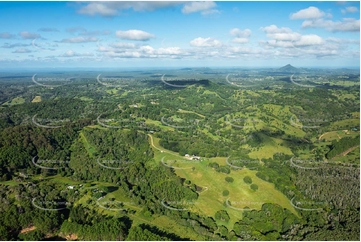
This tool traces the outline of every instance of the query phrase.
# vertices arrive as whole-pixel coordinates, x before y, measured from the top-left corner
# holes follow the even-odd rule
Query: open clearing
[[[236,170],[231,170],[231,174],[226,174],[217,172],[212,168],[207,165],[211,162],[216,162],[220,165],[226,165],[226,157],[218,157],[209,159],[205,159],[201,161],[189,161],[178,155],[178,153],[167,150],[159,146],[159,139],[154,138],[152,145],[154,149],[156,162],[161,162],[163,160],[166,165],[175,167],[175,171],[177,175],[190,181],[200,187],[208,189],[199,193],[198,199],[192,205],[188,205],[186,209],[205,215],[214,217],[216,212],[220,210],[226,210],[230,216],[230,220],[228,223],[217,221],[217,224],[222,224],[231,229],[234,223],[242,218],[242,211],[236,210],[224,204],[228,198],[232,206],[238,209],[242,209],[245,207],[252,209],[260,210],[263,203],[274,203],[286,208],[297,215],[296,211],[291,205],[286,196],[279,191],[275,189],[274,184],[264,181],[256,176],[257,171],[248,169]],[[258,190],[254,191],[250,189],[250,185],[245,183],[242,179],[246,176],[252,177],[253,183],[258,185]],[[234,178],[234,183],[227,183],[224,178],[228,176]],[[225,197],[221,194],[225,190],[229,190],[229,195]],[[171,162],[177,159],[177,162]]]
[[[35,96],[33,100],[30,102],[34,103],[41,102],[42,101],[41,96]]]

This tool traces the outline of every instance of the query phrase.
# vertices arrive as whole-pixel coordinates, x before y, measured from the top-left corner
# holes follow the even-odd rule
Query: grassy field
[[[21,184],[25,184],[28,182],[19,182],[11,180],[7,181],[0,181],[0,184],[10,186],[15,186]]]
[[[346,120],[342,120],[331,123],[329,127],[331,130],[346,129],[348,128],[346,127],[359,127],[360,125],[360,119],[348,119]]]
[[[25,99],[21,97],[17,97],[15,98],[11,101],[10,105],[14,105],[21,104],[25,103]]]
[[[90,157],[93,157],[93,155],[96,151],[97,152],[95,148],[96,147],[91,146],[87,140],[83,132],[81,131],[79,135],[81,140],[84,145],[85,148],[89,154]]]
[[[106,90],[106,93],[111,94],[115,94],[119,91],[118,90],[117,88],[110,88]]]
[[[348,87],[357,85],[361,85],[360,84],[359,82],[348,81],[342,80],[337,80],[329,82],[331,83],[331,86],[337,85],[340,86]]]
[[[220,97],[218,93],[208,90],[205,90],[202,95],[213,95],[223,100],[225,100],[221,97]]]
[[[246,132],[254,130],[261,130],[267,128],[275,131],[279,129],[285,132],[286,135],[290,135],[298,137],[302,137],[306,134],[300,127],[290,124],[290,119],[293,114],[289,110],[290,106],[281,107],[280,105],[266,104],[259,108],[255,109],[252,107],[248,107],[249,111],[248,114],[241,112],[237,112],[233,114],[233,118],[227,115],[228,120],[227,127],[229,128],[232,126],[229,123],[240,126],[246,126],[243,128]],[[238,124],[236,120],[242,120],[246,122],[243,124]],[[218,118],[217,122],[225,122],[223,117],[219,119]]]
[[[222,165],[226,165],[226,157],[220,157],[208,159],[204,159],[201,161],[190,161],[180,156],[176,153],[165,149],[159,146],[158,139],[154,137],[154,143],[155,161],[159,162],[163,161],[167,166],[173,166],[177,175],[190,181],[194,184],[203,188],[199,195],[199,198],[193,203],[189,203],[186,209],[208,216],[214,216],[217,211],[224,209],[229,213],[231,219],[228,223],[217,221],[218,224],[226,225],[230,230],[235,222],[242,218],[242,211],[236,210],[241,209],[247,206],[248,208],[260,210],[263,203],[275,203],[297,214],[295,210],[291,205],[289,200],[279,191],[275,189],[274,184],[261,180],[255,175],[257,171],[247,169],[237,170],[232,170],[230,174],[226,174],[217,172],[213,169],[207,166],[211,162],[216,162]],[[259,188],[256,192],[250,189],[250,185],[245,183],[242,179],[246,176],[250,176],[253,180],[253,184],[257,184]],[[227,183],[224,178],[228,176],[234,178],[234,183]],[[228,199],[236,209],[230,208],[224,203]],[[225,197],[221,194],[225,190],[229,190],[229,195]]]
[[[253,152],[252,150],[248,155],[250,158],[255,159],[272,158],[274,154],[278,153],[282,153],[286,154],[291,155],[293,154],[291,150],[286,146],[284,146],[285,142],[281,139],[274,138],[266,136],[267,135],[262,135],[264,142],[263,142],[261,147],[257,148],[253,148]]]
[[[161,130],[168,131],[174,131],[174,128],[166,125],[164,124],[160,121],[148,119],[146,119],[145,122],[146,124],[150,124],[158,126]]]
[[[190,113],[195,114],[202,118],[205,118],[205,116],[195,112],[191,111],[189,111],[180,109],[176,112],[183,113]]]
[[[93,99],[85,96],[81,96],[83,97],[79,97],[80,100],[85,101],[93,101]]]
[[[178,224],[167,216],[153,215],[144,215],[142,212],[142,207],[137,205],[121,190],[118,189],[105,195],[103,198],[94,203],[87,203],[87,201],[92,198],[88,192],[73,205],[76,206],[82,205],[89,208],[96,210],[100,214],[113,216],[117,217],[127,213],[121,211],[124,210],[131,210],[135,212],[134,214],[128,212],[127,215],[133,220],[132,227],[140,224],[147,224],[151,226],[156,226],[160,229],[168,233],[173,233],[181,237],[186,237],[192,240],[204,240],[204,238],[194,232],[191,228],[183,226]],[[81,189],[92,189],[96,188],[101,185],[104,186],[114,186],[113,184],[98,182],[92,182],[96,186],[88,187],[84,187]],[[120,202],[123,205],[119,205]]]
[[[358,135],[359,135],[359,133],[358,131],[342,130],[338,130],[334,131],[326,132],[321,135],[320,135],[318,139],[321,140],[329,141],[336,140],[340,140],[341,138],[348,137],[352,137],[352,138]]]
[[[41,102],[42,101],[41,96],[35,96],[33,100],[30,102],[34,103]]]
[[[25,99],[21,97],[17,97],[15,98],[10,101],[5,102],[1,105],[7,106],[5,105],[16,105],[25,103]]]

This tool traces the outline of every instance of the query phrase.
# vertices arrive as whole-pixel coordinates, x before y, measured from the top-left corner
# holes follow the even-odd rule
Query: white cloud
[[[82,32],[86,31],[86,29],[82,27],[76,26],[78,27],[75,27],[67,28],[66,31],[67,32],[71,33]]]
[[[231,52],[236,53],[251,54],[255,54],[260,53],[263,51],[259,50],[252,49],[248,47],[231,47],[230,50]]]
[[[182,9],[182,13],[187,14],[198,12],[200,12],[203,14],[205,14],[218,13],[219,11],[213,8],[217,7],[216,3],[211,1],[206,1],[204,2],[189,2],[184,5]]]
[[[238,38],[239,37],[235,38],[231,41],[234,43],[242,44],[250,42],[249,41],[249,39],[247,38],[240,38],[242,37]]]
[[[291,33],[292,31],[291,29],[283,27],[281,28],[279,28],[275,25],[271,25],[266,27],[261,27],[260,29],[268,34],[281,33]]]
[[[60,31],[55,28],[41,28],[37,31],[48,32],[58,32]]]
[[[78,35],[87,36],[103,35],[107,35],[111,33],[109,30],[104,30],[100,31],[100,30],[89,31],[82,27],[78,27],[80,26],[76,27],[68,28],[65,31],[73,34],[78,33]]]
[[[250,29],[241,30],[237,28],[233,28],[235,29],[230,30],[230,34],[235,37],[242,38],[240,37],[246,38],[250,36],[252,32],[251,31]]]
[[[120,48],[133,49],[137,47],[134,43],[128,43],[118,42],[114,42],[116,43],[111,43],[110,46],[114,48]]]
[[[132,30],[122,31],[118,30],[117,32],[116,30],[116,36],[119,38],[129,40],[146,41],[150,40],[151,38],[155,38],[155,36],[154,35],[144,31],[140,30]]]
[[[30,45],[28,44],[14,43],[15,44],[6,43],[5,42],[3,46],[0,47],[3,48],[10,48],[21,47],[25,47]]]
[[[167,48],[160,48],[158,49],[158,53],[162,55],[177,55],[181,54],[181,49],[178,47],[169,47]]]
[[[101,30],[89,31],[86,30],[81,32],[80,31],[79,35],[88,36],[104,35],[108,35],[112,33],[110,32],[112,31],[106,30],[99,31]]]
[[[190,43],[191,46],[200,47],[217,47],[222,46],[222,43],[218,40],[211,38],[205,38],[199,37],[192,40]]]
[[[31,53],[31,50],[29,50],[24,48],[20,48],[16,50],[11,53]]]
[[[277,58],[294,58],[307,59],[314,58],[318,59],[325,58],[340,58],[341,55],[344,58],[354,58],[355,54],[358,50],[359,40],[353,39],[326,38],[324,39],[315,34],[309,34],[305,35],[295,32],[288,28],[279,28],[275,25],[271,25],[260,29],[266,33],[269,40],[261,41],[259,43],[264,49],[272,51],[272,55]]]
[[[211,9],[207,10],[201,11],[201,14],[204,15],[209,15],[216,14],[220,13],[220,11],[216,9]]]
[[[246,43],[250,40],[247,38],[249,38],[251,34],[252,33],[250,29],[241,30],[237,28],[235,28],[231,30],[230,31],[231,36],[235,37],[232,41],[233,43],[242,44]]]
[[[323,43],[324,42],[322,38],[320,36],[312,34],[310,35],[302,35],[296,32],[293,32],[291,29],[287,28],[279,28],[275,25],[271,25],[260,29],[267,33],[266,36],[272,40],[260,42],[262,45],[266,45],[268,47],[279,47],[284,48],[297,47],[301,47],[315,45],[319,45]]]
[[[324,19],[333,17],[331,14],[326,14],[315,7],[309,7],[309,8],[301,10],[296,13],[290,14],[290,19],[302,19],[306,20],[302,24],[302,28],[323,28],[331,32],[360,32],[360,20],[352,18],[345,18],[340,21],[334,22],[336,21],[328,20]],[[355,7],[345,7],[347,8],[340,10],[344,13],[354,13],[360,11]]]
[[[98,38],[92,37],[76,37],[74,38],[70,38],[61,40],[60,42],[65,43],[82,43],[93,42],[97,42],[98,40]]]
[[[107,45],[110,47],[102,46],[98,45],[98,51],[101,52],[113,52],[117,53],[118,52],[122,52],[130,50],[138,49],[139,47],[139,46],[133,43],[128,43],[118,42],[114,42],[116,43],[111,43]]]
[[[62,55],[58,56],[61,57],[85,57],[94,56],[94,54],[89,52],[81,53],[77,53],[71,50],[68,50],[67,52]]]
[[[0,38],[7,39],[15,38],[15,35],[11,34],[7,32],[4,32],[0,33]]]
[[[346,8],[341,10],[341,11],[343,14],[350,13],[355,13],[359,11],[357,7],[351,6],[350,7],[346,7]]]
[[[324,28],[328,31],[333,32],[359,32],[360,30],[360,20],[355,19],[351,18],[345,18],[341,21],[335,22],[331,20],[320,19],[314,20],[308,20],[303,22],[302,25],[303,28]]]
[[[167,8],[179,5],[183,3],[184,2],[170,1],[135,1],[131,2],[125,2],[123,6],[123,3],[121,6],[124,8],[131,8],[135,11],[141,11],[139,12],[146,11],[153,11],[158,9]]]
[[[97,2],[94,2],[90,3],[86,6],[82,7],[77,13],[89,15],[93,16],[98,14],[104,16],[115,16],[117,13],[117,9],[113,8],[106,3]]]
[[[99,15],[107,17],[118,15],[120,10],[121,11],[129,9],[140,12],[145,11],[153,11],[157,9],[170,7],[182,4],[182,2],[168,1],[116,1],[110,2],[94,2],[88,3],[84,6],[81,7],[78,11],[79,14],[92,15],[90,16]]]
[[[292,42],[288,41],[278,41],[273,39],[271,40],[266,41],[262,41],[259,43],[267,48],[274,47],[289,48],[294,47],[294,44]]]
[[[186,55],[185,51],[177,47],[162,48],[156,49],[148,45],[144,45],[140,46],[130,43],[113,43],[106,47],[100,46],[98,50],[100,52],[102,52],[105,57],[116,58],[169,58],[173,59],[175,58],[179,58]]]
[[[302,54],[305,55],[309,55],[314,56],[318,58],[334,56],[336,56],[340,54],[338,50],[327,48],[320,48],[318,49],[306,49],[302,51]]]
[[[290,29],[285,27],[279,28],[275,25],[271,25],[266,27],[261,27],[260,29],[267,33],[267,37],[275,40],[282,41],[294,41],[300,39],[301,35],[298,33],[294,32]]]
[[[355,44],[360,45],[360,40],[354,39],[343,39],[332,37],[330,37],[325,40],[328,42],[332,42],[340,44]]]
[[[325,13],[321,11],[316,7],[311,6],[311,7],[304,9],[301,10],[295,13],[291,14],[290,19],[317,19],[322,17],[326,14]]]
[[[24,39],[34,39],[41,38],[41,36],[40,35],[36,33],[32,33],[27,31],[22,31],[24,32],[20,32],[19,35]]]
[[[293,32],[289,32],[291,33],[279,33],[267,34],[267,37],[277,40],[284,41],[295,41],[301,38],[301,35],[299,33]]]
[[[324,43],[323,39],[320,36],[312,34],[310,35],[303,35],[296,41],[294,42],[295,46],[305,46],[316,45],[320,45]]]

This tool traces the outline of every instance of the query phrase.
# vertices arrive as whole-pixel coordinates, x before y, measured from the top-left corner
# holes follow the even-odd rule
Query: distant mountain
[[[279,72],[293,73],[297,73],[301,72],[301,70],[297,68],[292,66],[293,65],[288,64],[278,69]]]

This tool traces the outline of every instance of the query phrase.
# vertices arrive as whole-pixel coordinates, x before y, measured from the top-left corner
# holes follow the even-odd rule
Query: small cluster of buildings
[[[191,157],[189,154],[185,154],[185,157],[190,160],[200,160],[201,158],[201,157],[193,155]]]

